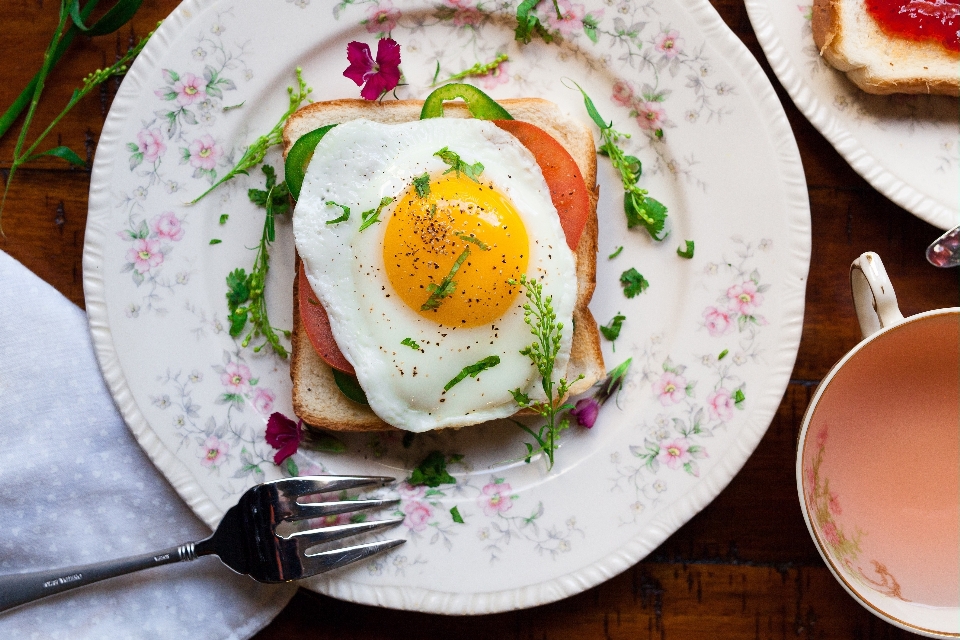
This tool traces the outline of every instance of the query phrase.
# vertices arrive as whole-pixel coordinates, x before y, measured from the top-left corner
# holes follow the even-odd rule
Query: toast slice
[[[590,193],[591,212],[575,252],[578,285],[571,353],[565,378],[571,380],[582,374],[584,378],[571,387],[571,394],[583,393],[605,375],[598,327],[588,307],[595,288],[598,225],[596,211],[598,188],[596,184],[597,163],[594,139],[589,129],[562,113],[555,103],[540,99],[515,99],[499,101],[515,118],[538,126],[560,142],[577,163]],[[294,281],[294,323],[292,337],[291,369],[294,413],[307,424],[319,428],[342,431],[386,431],[397,429],[383,421],[368,407],[351,401],[340,392],[334,380],[332,370],[317,354],[306,335],[298,309],[298,284]],[[418,119],[422,105],[420,101],[369,102],[364,100],[345,99],[311,104],[299,110],[288,119],[283,134],[284,156],[300,136],[322,126],[362,118],[383,123],[401,123]],[[444,117],[469,118],[469,113],[463,103],[447,103]]]
[[[812,28],[815,42],[820,53],[832,66],[846,73],[850,80],[866,92],[874,94],[888,94],[895,93],[960,95],[960,53],[949,51],[939,43],[931,41],[919,41],[888,35],[868,12],[862,0],[814,0],[812,16]]]

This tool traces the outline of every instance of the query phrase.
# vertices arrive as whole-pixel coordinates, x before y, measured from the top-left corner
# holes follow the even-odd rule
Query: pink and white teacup
[[[825,562],[844,588],[869,610],[903,629],[935,638],[960,638],[960,308],[939,309],[904,318],[898,308],[895,293],[879,256],[868,251],[851,264],[851,286],[863,340],[835,365],[816,391],[805,416],[798,441],[797,482],[805,521]]]

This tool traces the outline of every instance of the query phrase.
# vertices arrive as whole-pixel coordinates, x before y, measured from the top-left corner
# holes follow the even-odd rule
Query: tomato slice
[[[540,166],[548,187],[569,247],[575,251],[590,214],[589,193],[577,164],[563,146],[545,131],[529,123],[515,120],[494,120],[494,124],[516,137],[534,156]],[[355,376],[355,370],[342,354],[332,334],[327,314],[310,286],[301,263],[299,274],[299,309],[308,338],[318,354],[331,367]]]
[[[312,289],[306,276],[302,261],[299,266],[298,281],[298,290],[299,312],[308,338],[315,351],[329,366],[354,376],[355,370],[342,353],[337,344],[332,333],[327,313]]]
[[[532,124],[516,120],[495,120],[494,124],[516,137],[534,156],[541,169],[550,191],[552,201],[558,213],[568,246],[572,251],[576,251],[579,240],[590,214],[590,204],[589,195],[582,175],[578,166],[572,157],[560,143],[546,132]]]

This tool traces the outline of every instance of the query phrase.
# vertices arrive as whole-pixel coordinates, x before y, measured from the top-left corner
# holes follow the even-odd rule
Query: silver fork
[[[388,484],[394,478],[353,476],[307,476],[267,482],[247,490],[235,506],[228,510],[215,532],[208,538],[155,553],[113,560],[100,563],[41,572],[0,576],[0,612],[32,601],[106,579],[161,565],[194,560],[201,556],[216,555],[231,569],[261,582],[275,583],[296,580],[342,567],[403,544],[405,540],[380,541],[312,553],[307,552],[317,545],[355,535],[377,531],[401,523],[402,518],[337,525],[280,535],[275,530],[280,523],[388,507],[398,504],[399,500],[354,500],[308,503],[299,503],[298,498],[313,494],[336,492]]]

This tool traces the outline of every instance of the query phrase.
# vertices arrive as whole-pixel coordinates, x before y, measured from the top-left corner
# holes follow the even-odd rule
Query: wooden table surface
[[[385,610],[341,602],[302,589],[275,621],[255,637],[259,640],[320,638],[628,638],[723,639],[786,638],[889,639],[915,637],[876,618],[850,598],[830,575],[807,533],[798,503],[794,475],[795,445],[802,417],[815,386],[837,360],[860,339],[848,287],[848,266],[862,251],[874,250],[883,257],[905,315],[958,304],[957,270],[938,270],[925,263],[923,249],[941,232],[888,201],[859,177],[796,109],[767,65],[740,0],[711,0],[723,19],[759,60],[782,101],[798,143],[808,184],[812,218],[812,258],[802,339],[793,377],[771,426],[745,467],[717,499],[636,566],[603,584],[571,598],[534,609],[480,617],[456,618]],[[90,172],[66,167],[62,162],[44,159],[18,172],[4,211],[0,247],[79,305],[83,305],[81,258]],[[0,107],[5,108],[40,66],[44,47],[55,25],[58,2],[51,0],[5,0],[0,6],[2,76]],[[78,40],[50,80],[36,122],[45,127],[87,73],[108,63],[177,6],[177,0],[146,0],[133,22],[114,35]],[[64,120],[53,137],[90,159],[118,83],[111,82],[80,105]],[[0,141],[0,167],[6,176],[17,128]]]

